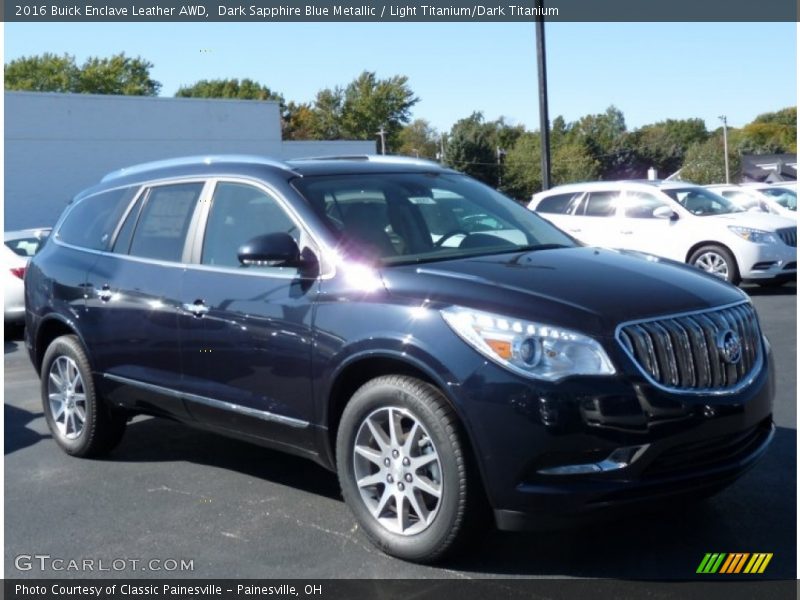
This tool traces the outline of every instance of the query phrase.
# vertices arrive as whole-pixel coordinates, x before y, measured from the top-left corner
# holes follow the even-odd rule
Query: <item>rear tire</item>
[[[126,427],[126,415],[112,410],[96,392],[88,359],[79,339],[74,335],[66,335],[57,338],[49,345],[44,355],[41,372],[41,392],[44,415],[54,440],[68,454],[80,457],[98,457],[106,454],[120,443]]]
[[[741,282],[738,266],[734,257],[731,252],[722,246],[710,244],[699,248],[690,256],[688,263],[700,269],[718,277],[733,285],[737,285]]]
[[[468,475],[467,449],[457,416],[438,389],[411,376],[380,376],[368,382],[355,393],[344,410],[338,430],[336,450],[338,474],[344,498],[359,524],[373,544],[388,554],[409,561],[428,563],[441,558],[465,536],[468,504],[473,507],[479,479]]]

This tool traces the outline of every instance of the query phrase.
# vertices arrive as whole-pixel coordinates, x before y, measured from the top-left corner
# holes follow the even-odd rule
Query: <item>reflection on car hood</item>
[[[728,225],[734,225],[759,229],[767,231],[773,231],[783,228],[796,226],[796,219],[792,219],[782,216],[758,212],[742,212],[723,215],[718,215],[703,218],[712,218]]]
[[[740,290],[698,270],[675,262],[632,252],[582,247],[504,254],[384,268],[382,274],[388,292],[396,297],[435,303],[456,304],[532,320],[539,320],[591,333],[609,335],[620,322],[642,318],[705,309],[741,301],[747,297]]]

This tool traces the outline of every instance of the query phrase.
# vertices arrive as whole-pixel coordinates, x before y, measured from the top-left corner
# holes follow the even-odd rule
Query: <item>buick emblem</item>
[[[719,333],[716,341],[717,347],[724,362],[731,364],[735,364],[739,362],[741,358],[741,342],[739,336],[730,328]]]

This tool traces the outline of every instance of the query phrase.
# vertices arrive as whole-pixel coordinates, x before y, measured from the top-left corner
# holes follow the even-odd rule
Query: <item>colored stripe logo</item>
[[[760,574],[764,573],[773,556],[773,553],[706,553],[696,571],[699,574]]]

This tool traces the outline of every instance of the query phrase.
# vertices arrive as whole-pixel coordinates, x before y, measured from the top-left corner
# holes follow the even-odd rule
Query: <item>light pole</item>
[[[728,149],[727,132],[727,117],[724,115],[717,117],[722,121],[723,127],[724,154],[725,166],[725,180],[726,184],[730,184],[729,163]]]
[[[541,152],[542,184],[543,191],[550,188],[550,171],[551,167],[550,160],[549,126],[545,46],[544,25],[544,9],[542,0],[536,0],[536,6],[539,10],[536,20],[537,61],[538,73]]]

